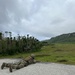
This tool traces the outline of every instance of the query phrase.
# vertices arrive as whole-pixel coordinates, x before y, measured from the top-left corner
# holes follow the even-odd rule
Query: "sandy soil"
[[[62,64],[50,63],[35,63],[37,64],[33,64],[18,70],[14,70],[11,74],[9,71],[9,68],[4,68],[2,71],[0,68],[0,75],[75,75],[75,66],[73,65],[66,65]],[[16,59],[0,59],[0,66],[1,66],[3,62],[14,62],[12,63],[17,62],[20,60]]]

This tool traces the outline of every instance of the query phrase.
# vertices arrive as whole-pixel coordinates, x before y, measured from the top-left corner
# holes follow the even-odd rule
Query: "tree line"
[[[24,53],[28,52],[32,52],[40,50],[40,49],[42,46],[41,42],[36,38],[32,36],[31,35],[30,37],[28,33],[27,36],[20,36],[18,33],[18,37],[12,37],[12,32],[9,32],[5,31],[6,37],[4,35],[1,31],[0,34],[0,54],[6,55],[4,54],[12,55],[16,53],[22,53],[26,52]],[[9,33],[9,36],[6,35]]]

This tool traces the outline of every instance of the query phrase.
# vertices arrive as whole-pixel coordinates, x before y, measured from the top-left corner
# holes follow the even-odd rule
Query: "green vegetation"
[[[0,34],[0,58],[18,58],[22,57],[24,58],[30,55],[31,54],[35,54],[36,56],[36,60],[38,60],[42,62],[52,62],[59,63],[70,64],[74,64],[75,66],[75,40],[74,36],[75,38],[75,33],[64,34],[56,37],[54,39],[53,37],[53,42],[51,38],[51,41],[49,40],[44,41],[40,42],[40,41],[33,37],[28,36],[30,35],[24,36],[22,36],[22,37],[18,35],[18,37],[16,38],[14,37],[13,39],[11,36],[11,31],[10,33],[10,37],[3,37],[1,32]]]
[[[56,44],[54,45],[44,46],[41,51],[41,52],[39,53],[44,54],[47,56],[42,56],[41,58],[41,56],[36,58],[39,60],[49,62],[63,63],[68,64],[75,64],[75,44]],[[48,57],[47,55],[48,53]]]
[[[53,45],[43,46],[40,51],[36,52],[32,52],[32,54],[35,54],[36,56],[36,58],[34,59],[44,62],[52,62],[59,63],[70,64],[74,64],[75,66],[75,44],[51,44]],[[31,53],[19,53],[19,54],[12,56],[6,56],[7,58],[11,57],[9,58],[13,58],[24,57],[24,58],[31,54]],[[5,56],[1,56],[1,58],[5,57]]]
[[[28,33],[27,36],[20,36],[18,33],[18,37],[12,37],[12,33],[11,32],[7,32],[6,30],[5,34],[6,32],[6,37],[2,35],[4,34],[0,32],[0,56],[1,54],[4,55],[12,55],[20,53],[26,53],[31,52],[35,52],[39,50],[40,50],[41,46],[42,46],[40,41],[32,36],[28,36],[30,35]],[[8,34],[10,35],[7,35]]]
[[[46,40],[46,42],[51,43],[75,43],[75,32],[73,33],[64,34],[54,37],[53,36],[50,40]]]

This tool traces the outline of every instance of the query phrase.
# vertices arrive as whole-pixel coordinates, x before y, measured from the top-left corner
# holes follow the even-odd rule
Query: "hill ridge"
[[[72,33],[62,34],[55,37],[53,37],[45,42],[52,43],[75,43],[75,32]]]

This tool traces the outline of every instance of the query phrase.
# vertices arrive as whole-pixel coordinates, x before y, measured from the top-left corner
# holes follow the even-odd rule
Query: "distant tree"
[[[9,35],[11,39],[12,33],[13,32],[9,32]]]
[[[7,38],[8,32],[9,31],[5,31],[6,35]]]
[[[0,32],[0,40],[2,40],[2,32]]]

